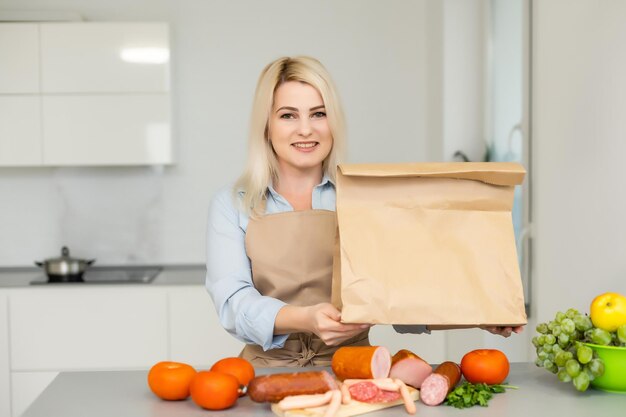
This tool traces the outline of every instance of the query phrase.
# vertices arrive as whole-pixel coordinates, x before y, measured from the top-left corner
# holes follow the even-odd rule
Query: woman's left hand
[[[499,335],[505,337],[509,337],[513,333],[522,333],[524,326],[511,327],[497,326],[481,326],[481,329],[485,330],[493,334]]]

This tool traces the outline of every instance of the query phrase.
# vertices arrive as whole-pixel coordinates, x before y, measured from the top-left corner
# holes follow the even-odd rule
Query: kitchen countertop
[[[86,287],[92,288],[95,286],[158,286],[181,285],[204,285],[205,280],[206,268],[204,265],[182,265],[178,266],[162,266],[163,269],[151,283],[117,283],[95,284],[73,283],[66,283],[47,285],[30,285],[30,282],[36,280],[45,280],[45,274],[41,268],[29,267],[17,268],[0,268],[0,289],[17,288],[53,288]]]
[[[158,399],[148,389],[146,379],[148,371],[102,371],[98,372],[65,372],[60,374],[23,415],[23,417],[107,417],[114,416],[153,417],[186,416],[219,417],[272,416],[269,405],[253,403],[247,396],[240,398],[235,406],[226,410],[209,412],[196,406],[191,400],[169,402]],[[626,405],[626,395],[607,393],[591,389],[583,393],[576,391],[572,385],[559,382],[556,376],[529,363],[513,363],[507,382],[520,388],[495,395],[486,408],[477,406],[469,409],[458,410],[448,406],[428,407],[418,402],[416,416],[460,416],[467,417],[564,415],[569,417],[584,416],[614,416],[623,415]],[[407,415],[400,406],[365,414],[369,417],[386,417]],[[269,370],[264,368],[257,373],[285,372],[285,368]]]

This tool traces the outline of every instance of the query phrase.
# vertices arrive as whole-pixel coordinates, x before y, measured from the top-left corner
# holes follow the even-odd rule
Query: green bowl
[[[600,390],[626,394],[626,347],[606,346],[588,343],[584,344],[592,348],[603,361],[605,366],[605,371],[603,375],[594,379],[591,383],[592,387]]]

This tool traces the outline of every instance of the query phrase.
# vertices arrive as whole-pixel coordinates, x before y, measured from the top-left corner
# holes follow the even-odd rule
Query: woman
[[[369,324],[342,324],[340,312],[329,303],[332,268],[332,254],[336,233],[334,172],[345,143],[344,117],[334,85],[326,69],[315,59],[308,57],[286,58],[272,61],[263,71],[259,79],[253,104],[247,166],[245,171],[233,188],[224,189],[213,198],[210,208],[208,231],[207,287],[212,297],[222,324],[227,331],[246,343],[241,355],[257,366],[286,366],[329,365],[333,353],[341,345],[368,345]],[[491,329],[497,333],[505,330]]]

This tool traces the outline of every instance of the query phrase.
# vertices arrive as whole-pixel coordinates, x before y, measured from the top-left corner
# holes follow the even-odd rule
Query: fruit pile
[[[155,364],[148,373],[148,384],[151,390],[155,395],[164,400],[186,400],[190,395],[195,404],[208,410],[220,410],[228,408],[235,404],[239,396],[245,395],[245,390],[250,381],[255,377],[254,367],[244,359],[236,357],[228,357],[218,361],[207,371],[197,372],[192,366],[183,363],[166,361]]]
[[[603,375],[606,365],[586,343],[601,345],[626,346],[626,297],[615,293],[606,293],[596,297],[591,304],[591,317],[574,309],[569,309],[564,313],[559,311],[551,322],[537,324],[536,330],[539,334],[531,340],[536,349],[537,354],[536,365],[558,375],[559,380],[563,382],[572,382],[575,388],[580,391],[586,391],[592,380]]]

